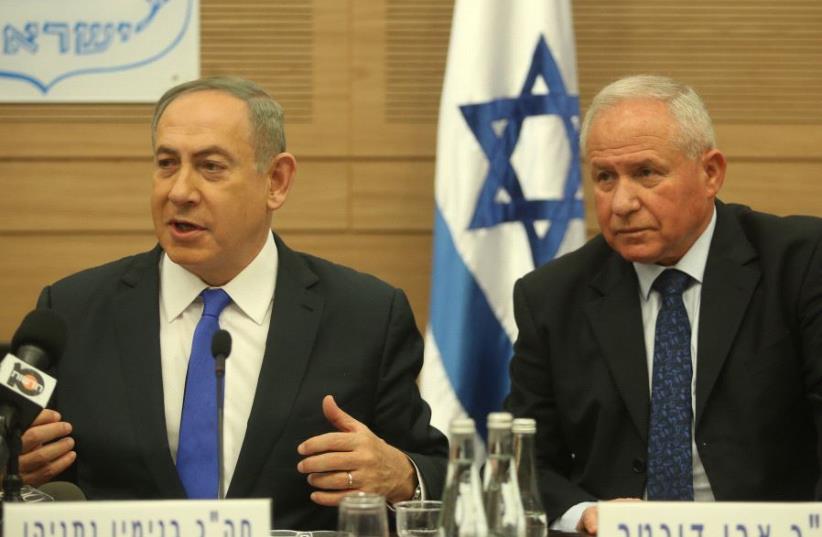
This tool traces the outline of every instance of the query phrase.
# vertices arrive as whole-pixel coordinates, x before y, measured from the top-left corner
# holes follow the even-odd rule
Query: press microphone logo
[[[38,396],[45,390],[45,384],[43,378],[38,371],[26,367],[20,362],[16,362],[12,371],[8,379],[7,384],[18,389],[24,394],[30,396]]]

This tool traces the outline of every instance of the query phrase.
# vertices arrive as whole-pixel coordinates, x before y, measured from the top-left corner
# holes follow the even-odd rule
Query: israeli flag
[[[430,319],[426,334],[425,365],[420,377],[421,391],[433,410],[433,425],[446,432],[452,418],[467,415],[474,418],[481,436],[485,437],[486,414],[500,409],[510,387],[508,367],[516,334],[512,296],[514,281],[534,268],[580,246],[585,238],[584,213],[580,180],[579,129],[579,104],[571,8],[569,0],[456,0],[439,118],[435,188],[436,207]]]

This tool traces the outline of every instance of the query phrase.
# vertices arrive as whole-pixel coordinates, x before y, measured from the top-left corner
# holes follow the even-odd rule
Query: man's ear
[[[705,182],[706,192],[709,197],[715,197],[724,183],[725,175],[727,166],[727,162],[724,155],[717,149],[712,149],[704,154],[701,161],[702,170],[705,175]]]
[[[267,202],[269,209],[273,211],[278,209],[284,204],[296,173],[296,159],[291,153],[283,152],[275,156],[269,169],[268,173],[269,187],[268,191]]]

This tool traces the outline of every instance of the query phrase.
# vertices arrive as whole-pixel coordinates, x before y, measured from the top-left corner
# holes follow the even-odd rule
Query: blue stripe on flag
[[[451,384],[464,409],[475,420],[478,431],[484,439],[486,435],[486,417],[489,412],[501,410],[503,401],[510,388],[508,367],[512,351],[512,344],[471,272],[464,263],[455,247],[450,231],[438,207],[435,211],[434,252],[430,314],[430,326]]]

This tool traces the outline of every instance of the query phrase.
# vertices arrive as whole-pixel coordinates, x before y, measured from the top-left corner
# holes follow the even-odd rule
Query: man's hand
[[[22,452],[19,458],[19,470],[24,483],[36,487],[51,480],[69,467],[76,460],[76,454],[73,450],[74,446],[74,439],[68,436],[72,430],[71,424],[62,421],[59,413],[53,410],[45,409],[40,413],[32,424],[22,435]]]
[[[587,534],[596,535],[598,530],[598,515],[597,506],[590,506],[584,510],[582,516],[581,516],[576,528],[578,532],[589,533]],[[642,500],[635,498],[618,498],[610,501],[617,502],[637,502]]]
[[[325,417],[339,432],[328,433],[310,438],[298,446],[298,452],[305,457],[297,466],[299,472],[306,474],[309,484],[321,490],[311,493],[311,500],[318,504],[328,506],[338,505],[343,497],[353,491],[375,492],[383,495],[392,503],[412,498],[416,484],[416,473],[407,456],[378,437],[367,427],[340,409],[331,395],[323,397],[322,407]]]

